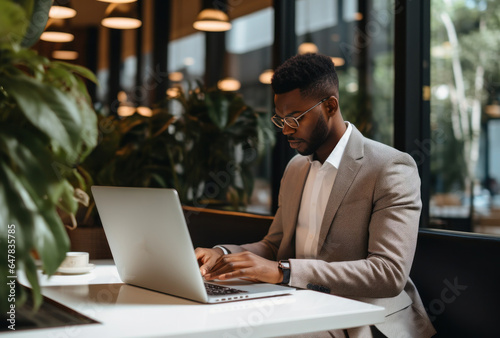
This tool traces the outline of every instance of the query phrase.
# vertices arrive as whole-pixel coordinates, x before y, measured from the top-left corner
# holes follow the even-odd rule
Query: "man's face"
[[[325,105],[320,104],[304,115],[298,121],[300,126],[296,129],[292,128],[285,123],[282,132],[287,138],[291,148],[296,149],[300,155],[310,155],[314,153],[324,144],[328,137],[329,129],[323,110]],[[300,93],[299,88],[287,93],[275,95],[275,114],[281,118],[284,118],[288,116],[297,117],[319,102],[309,98],[303,98]]]

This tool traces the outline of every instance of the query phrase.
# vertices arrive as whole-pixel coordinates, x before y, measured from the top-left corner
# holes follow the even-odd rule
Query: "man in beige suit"
[[[294,56],[276,70],[272,83],[275,94],[275,114],[272,119],[299,154],[291,160],[282,178],[278,209],[268,234],[259,242],[240,246],[224,245],[210,249],[196,248],[196,254],[201,266],[200,270],[206,279],[244,277],[271,283],[281,283],[300,288],[305,288],[360,300],[386,307],[386,322],[374,326],[311,334],[315,337],[325,336],[344,337],[431,337],[435,332],[409,274],[415,251],[421,206],[420,193],[420,180],[415,162],[410,156],[383,144],[367,139],[351,124],[343,120],[339,106],[338,81],[334,66],[329,57],[316,54]]]

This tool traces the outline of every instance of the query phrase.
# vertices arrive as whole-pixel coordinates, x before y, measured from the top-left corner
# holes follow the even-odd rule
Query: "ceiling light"
[[[491,117],[495,118],[499,118],[500,116],[500,104],[499,106],[498,102],[493,102],[495,103],[486,106],[485,109],[485,113]]]
[[[49,17],[52,18],[61,19],[65,19],[74,17],[77,13],[76,10],[71,7],[69,3],[69,0],[63,1],[65,0],[55,0],[49,11]]]
[[[52,51],[51,55],[53,59],[66,60],[74,60],[78,59],[79,55],[79,53],[75,50],[73,42],[65,42],[67,43],[58,44],[56,45],[56,49]]]
[[[117,110],[117,114],[122,117],[125,117],[133,115],[136,111],[136,108],[132,106],[124,105],[120,105]]]
[[[179,87],[171,87],[166,90],[166,95],[170,98],[174,98],[180,96],[181,91]]]
[[[299,45],[298,50],[298,54],[302,54],[300,55],[311,53],[318,53],[318,48],[316,44],[314,44],[310,25],[310,14],[309,16],[310,8],[310,3],[308,2],[307,1],[305,17],[306,23],[306,34],[305,34],[303,42]]]
[[[128,98],[128,96],[126,92],[124,91],[119,91],[117,95],[117,98],[120,103],[124,103],[127,102]]]
[[[271,69],[267,69],[259,75],[259,81],[264,84],[271,84],[272,77],[274,73],[275,72]]]
[[[143,23],[138,19],[137,14],[136,4],[132,3],[111,3],[106,10],[105,17],[101,22],[102,25],[109,28],[120,29],[134,29],[140,27]]]
[[[174,82],[178,82],[182,81],[184,76],[182,72],[173,72],[168,75],[170,81]]]
[[[214,9],[203,9],[198,15],[195,22],[193,23],[193,27],[198,30],[202,31],[217,32],[226,31],[230,29],[232,25],[229,21],[227,14],[220,10]]]
[[[344,65],[345,63],[345,59],[340,57],[331,57],[332,61],[336,67],[339,67]]]
[[[79,55],[80,54],[76,51],[72,50],[54,50],[52,53],[52,58],[62,60],[74,60],[78,59]]]
[[[151,108],[143,106],[139,106],[138,108],[137,106],[137,112],[141,115],[146,117],[150,117],[154,114],[153,113],[151,109]]]
[[[298,52],[299,54],[316,53],[318,52],[318,48],[314,43],[310,42],[305,42],[301,44],[300,44],[298,48]]]
[[[97,0],[101,2],[114,3],[128,3],[135,2],[138,0]]]
[[[54,19],[50,18],[48,22],[45,31],[41,34],[40,39],[44,41],[53,42],[69,42],[73,40],[74,36],[69,30],[67,26],[67,21],[60,19]]]
[[[227,77],[223,79],[219,81],[218,80],[217,86],[220,90],[225,91],[236,91],[240,89],[241,85],[240,81],[234,78],[230,77]]]

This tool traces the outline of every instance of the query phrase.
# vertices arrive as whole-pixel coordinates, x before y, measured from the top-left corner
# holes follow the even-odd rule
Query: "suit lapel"
[[[362,164],[360,160],[364,157],[363,143],[364,143],[362,134],[353,126],[353,129],[343,155],[327,205],[325,211],[321,225],[320,233],[318,241],[318,256],[326,239],[336,213],[341,203],[354,180]]]

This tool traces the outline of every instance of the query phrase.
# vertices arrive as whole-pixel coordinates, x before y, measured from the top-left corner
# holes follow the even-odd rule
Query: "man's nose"
[[[285,123],[284,122],[284,127],[282,128],[282,132],[286,137],[286,135],[290,135],[294,133],[295,133],[296,129],[292,128]]]

